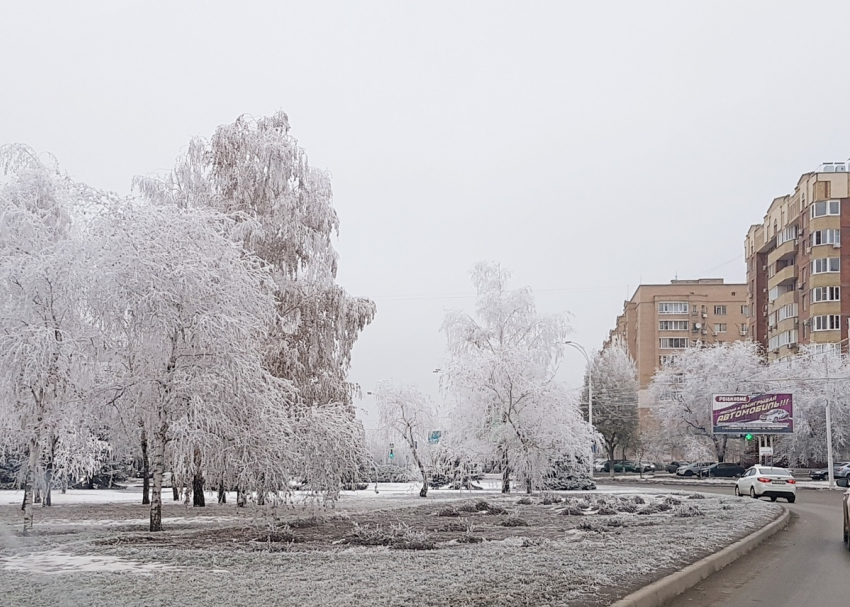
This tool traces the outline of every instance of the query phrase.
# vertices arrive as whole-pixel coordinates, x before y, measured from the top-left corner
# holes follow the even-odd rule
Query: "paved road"
[[[842,493],[838,491],[819,491],[799,490],[796,504],[786,506],[792,511],[791,522],[786,530],[777,533],[753,551],[668,603],[667,607],[751,607],[759,605],[775,607],[844,607],[850,605],[850,553],[842,543],[841,501]],[[698,491],[733,495],[732,488],[703,487]]]

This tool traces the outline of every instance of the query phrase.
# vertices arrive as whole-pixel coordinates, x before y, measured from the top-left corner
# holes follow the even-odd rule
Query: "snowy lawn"
[[[470,492],[436,491],[426,500],[416,497],[412,483],[345,495],[334,510],[301,504],[278,510],[274,519],[258,507],[238,509],[231,503],[192,509],[166,501],[163,534],[146,533],[147,508],[128,500],[132,492],[89,491],[55,496],[53,508],[36,508],[35,533],[27,538],[17,534],[21,517],[18,493],[0,491],[0,585],[3,601],[11,605],[124,606],[172,605],[191,596],[191,603],[211,602],[260,607],[280,604],[281,597],[300,606],[474,605],[479,606],[603,605],[728,544],[774,519],[781,511],[777,505],[755,500],[662,491],[568,493],[503,497],[490,491]],[[111,492],[124,498],[104,503]]]

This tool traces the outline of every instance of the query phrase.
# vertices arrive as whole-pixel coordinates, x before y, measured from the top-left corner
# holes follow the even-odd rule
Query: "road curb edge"
[[[659,607],[666,602],[688,590],[713,573],[723,568],[749,552],[765,540],[786,526],[790,519],[790,511],[783,507],[783,513],[777,518],[763,527],[723,549],[642,588],[613,603],[610,607]]]

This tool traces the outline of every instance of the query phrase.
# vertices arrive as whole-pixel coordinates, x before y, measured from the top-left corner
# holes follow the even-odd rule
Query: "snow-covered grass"
[[[503,497],[492,491],[434,491],[423,501],[407,483],[345,495],[332,511],[307,502],[262,517],[257,507],[238,509],[231,503],[199,509],[165,502],[166,531],[158,535],[143,531],[147,507],[121,499],[108,503],[95,503],[91,495],[66,494],[54,507],[36,509],[35,535],[25,538],[16,533],[21,514],[18,499],[0,509],[0,581],[4,601],[18,605],[169,605],[184,599],[260,607],[279,604],[280,596],[301,606],[478,605],[482,606],[547,605],[602,605],[742,537],[779,515],[777,504],[716,495],[690,500],[688,494],[650,488],[626,491],[615,488],[595,492]]]

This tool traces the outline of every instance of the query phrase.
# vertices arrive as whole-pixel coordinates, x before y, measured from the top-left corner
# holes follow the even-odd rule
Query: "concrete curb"
[[[790,518],[790,511],[783,507],[783,513],[771,523],[727,547],[692,564],[681,570],[671,574],[644,587],[613,603],[610,607],[659,607],[666,602],[688,590],[713,573],[733,562],[753,549],[759,544],[786,526]]]

